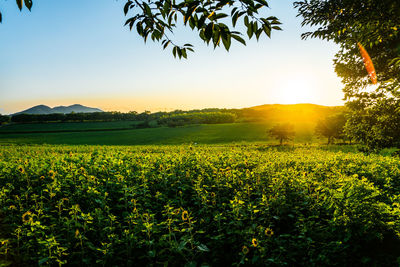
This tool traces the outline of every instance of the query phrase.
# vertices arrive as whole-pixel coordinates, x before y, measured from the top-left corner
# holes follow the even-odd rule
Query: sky
[[[311,103],[331,106],[343,104],[342,84],[334,72],[333,58],[338,49],[337,45],[318,39],[301,40],[300,34],[308,30],[301,27],[301,18],[297,17],[291,0],[269,0],[270,8],[262,15],[279,17],[284,31],[274,31],[270,40],[263,34],[258,42],[254,39],[247,41],[247,47],[234,41],[229,52],[220,47],[214,50],[212,46],[208,46],[199,39],[198,33],[181,27],[172,36],[177,43],[193,43],[196,53],[190,53],[187,61],[174,58],[170,50],[163,50],[160,44],[151,42],[144,43],[143,39],[124,25],[126,18],[123,13],[124,0],[34,0],[32,11],[19,11],[14,0],[0,1],[0,9],[3,15],[3,22],[0,26],[0,113],[11,114],[42,103],[51,107],[62,105],[80,104],[100,108],[106,111],[166,111],[216,107],[221,108],[239,108],[267,104]]]

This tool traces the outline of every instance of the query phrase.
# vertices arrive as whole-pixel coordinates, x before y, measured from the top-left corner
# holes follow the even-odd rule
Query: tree
[[[294,127],[293,125],[288,123],[283,123],[285,124],[278,124],[273,127],[268,131],[270,136],[271,136],[280,141],[280,145],[282,145],[284,141],[286,141],[293,140],[293,139],[295,135]]]
[[[350,135],[359,141],[373,148],[383,147],[394,144],[400,143],[400,136],[393,133],[400,132],[399,123],[381,124],[381,122],[391,120],[400,120],[399,113],[396,112],[400,107],[400,1],[386,0],[305,0],[293,3],[299,11],[299,15],[303,17],[303,25],[318,26],[316,30],[302,34],[304,39],[311,37],[334,41],[340,46],[340,50],[336,55],[334,61],[336,72],[344,84],[345,101],[351,112],[350,116],[351,120],[346,128]],[[358,42],[365,47],[375,67],[378,79],[378,86],[371,86],[370,78],[366,70],[358,46]],[[377,140],[393,140],[389,142],[374,142]],[[376,130],[384,126],[385,130]],[[371,143],[367,140],[376,140]],[[375,129],[373,132],[367,129]]]
[[[315,131],[317,135],[322,136],[328,138],[328,145],[334,143],[335,138],[336,139],[343,139],[345,138],[344,133],[344,127],[346,123],[346,118],[344,113],[340,113],[332,116],[327,117],[318,121],[316,126]]]
[[[385,147],[400,147],[400,101],[392,98],[384,98],[367,108],[368,109],[364,109],[357,107],[353,107],[345,126],[345,130],[348,136],[350,136],[364,144],[369,150],[378,150]],[[357,105],[358,103],[354,102],[350,105]]]
[[[240,20],[245,27],[249,39],[255,36],[257,41],[262,34],[271,37],[272,30],[282,30],[278,25],[281,24],[277,18],[273,16],[264,17],[259,14],[269,7],[267,0],[220,0],[216,1],[204,0],[127,0],[124,9],[125,15],[130,17],[126,20],[125,25],[129,26],[130,30],[135,28],[138,34],[146,42],[149,37],[153,41],[161,43],[164,50],[171,44],[173,56],[181,58],[187,58],[187,51],[194,52],[192,44],[177,45],[171,38],[169,34],[173,34],[178,25],[182,22],[184,26],[189,26],[192,30],[197,32],[200,38],[207,44],[212,44],[215,48],[222,44],[228,52],[231,45],[232,39],[245,45],[246,41],[242,37],[242,33],[234,30]],[[30,10],[32,6],[32,0],[24,0],[25,6]],[[23,6],[23,0],[16,0],[20,11]]]

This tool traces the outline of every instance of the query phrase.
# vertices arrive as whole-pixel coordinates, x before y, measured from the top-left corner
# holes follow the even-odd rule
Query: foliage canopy
[[[318,122],[315,129],[316,134],[328,138],[328,144],[329,144],[333,143],[335,139],[344,139],[344,127],[346,123],[346,118],[344,113],[338,113],[340,114],[333,115],[320,120]]]

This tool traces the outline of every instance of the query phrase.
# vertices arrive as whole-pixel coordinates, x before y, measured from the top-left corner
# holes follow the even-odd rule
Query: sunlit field
[[[206,144],[234,143],[241,142],[257,142],[273,144],[277,142],[268,135],[268,131],[275,123],[240,123],[209,125],[194,125],[172,128],[165,127],[142,129],[133,129],[130,122],[119,122],[119,124],[111,123],[101,123],[101,127],[107,127],[109,131],[95,130],[85,131],[85,129],[90,128],[93,123],[77,123],[72,127],[67,127],[68,131],[75,128],[77,132],[64,132],[65,124],[58,124],[61,132],[45,132],[47,131],[57,129],[57,125],[48,124],[36,126],[36,124],[28,125],[18,125],[21,132],[19,133],[6,134],[6,130],[0,133],[0,143],[31,144],[77,144],[100,145],[140,145],[163,144],[187,144],[191,143]],[[296,135],[294,141],[296,143],[326,143],[325,139],[319,139],[314,133],[315,123],[304,122],[296,124]],[[112,129],[117,125],[126,126],[131,127],[123,130]],[[24,131],[31,131],[32,128],[43,133],[24,133]],[[17,128],[12,126],[13,130]]]
[[[400,0],[307,0],[285,1],[259,0],[166,0],[76,1],[0,0],[0,267],[27,266],[167,266],[187,267],[236,266],[385,267],[400,266]]]

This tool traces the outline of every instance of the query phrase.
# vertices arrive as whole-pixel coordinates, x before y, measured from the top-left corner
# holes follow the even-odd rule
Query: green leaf
[[[38,261],[38,265],[41,265],[48,261],[48,257],[44,258],[43,258]]]
[[[209,252],[210,251],[208,247],[206,246],[207,245],[201,244],[197,246],[198,249],[203,252]]]
[[[133,2],[131,1],[129,1],[125,4],[124,9],[124,13],[126,16]]]
[[[24,0],[26,8],[27,7],[30,11],[31,9],[33,4],[32,0]]]
[[[261,28],[257,30],[255,34],[257,39],[258,41],[261,34],[263,31],[263,29]]]
[[[23,0],[16,0],[17,4],[19,9],[22,10]]]
[[[236,22],[237,22],[239,15],[238,17],[238,13],[235,13],[232,18],[232,24],[234,28],[236,26]]]
[[[152,16],[152,13],[150,8],[149,5],[148,5],[145,3],[143,3],[145,14],[149,16]]]
[[[264,24],[263,27],[264,32],[265,32],[268,37],[271,37],[271,29],[269,25],[268,26]]]
[[[183,48],[182,50],[181,48],[182,55],[186,60],[187,58],[187,53],[185,48]]]
[[[215,19],[219,19],[223,18],[228,17],[228,15],[223,13],[220,13],[215,15]]]
[[[229,51],[229,49],[231,45],[231,35],[229,34],[225,34],[225,32],[222,36],[222,41],[224,46],[227,51]]]
[[[247,34],[250,40],[252,38],[253,34],[253,29],[252,25],[249,25],[247,30]]]
[[[210,22],[212,23],[210,23],[206,26],[204,34],[207,40],[210,40],[212,37],[213,33],[213,29],[214,23]]]
[[[244,22],[245,26],[249,27],[249,21],[248,16],[245,16],[244,18]]]
[[[164,45],[163,46],[164,51],[165,50],[171,42],[172,41],[167,41],[167,43],[166,41]]]
[[[237,35],[233,34],[231,35],[232,37],[233,38],[238,41],[244,45],[246,45],[246,43],[244,39]]]
[[[170,12],[171,6],[171,2],[168,0],[166,0],[163,5],[163,7],[165,14],[168,14]]]

